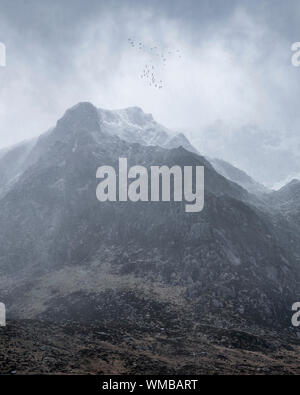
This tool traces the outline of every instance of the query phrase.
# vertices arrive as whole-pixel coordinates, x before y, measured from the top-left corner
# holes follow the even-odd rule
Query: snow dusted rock
[[[104,130],[119,137],[124,140],[131,143],[138,143],[147,146],[158,146],[168,148],[177,148],[181,146],[193,152],[197,152],[195,148],[190,143],[186,137],[181,133],[177,133],[173,132],[156,122],[151,114],[145,114],[141,108],[137,107],[132,107],[124,109],[111,111],[100,109],[99,110],[100,123]]]

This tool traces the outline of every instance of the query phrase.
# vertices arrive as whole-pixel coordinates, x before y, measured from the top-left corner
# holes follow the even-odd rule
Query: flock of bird
[[[166,67],[168,58],[172,56],[181,59],[182,57],[181,51],[179,49],[172,51],[162,52],[157,46],[151,47],[147,47],[141,42],[136,42],[132,39],[128,38],[129,45],[134,48],[139,52],[147,53],[150,57],[149,63],[145,65],[140,76],[140,78],[145,80],[150,86],[159,89],[163,89],[164,85],[164,81],[159,76],[159,69],[161,66]]]

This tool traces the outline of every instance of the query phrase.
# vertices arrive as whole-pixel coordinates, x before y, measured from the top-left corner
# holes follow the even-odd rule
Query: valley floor
[[[300,340],[283,340],[280,336],[272,334],[259,337],[245,332],[221,329],[200,325],[192,330],[187,328],[159,328],[155,331],[144,328],[136,329],[114,325],[96,325],[71,322],[51,323],[43,321],[24,320],[22,321],[9,321],[6,328],[0,328],[0,374],[192,374],[241,374],[245,375],[262,374],[300,374]]]

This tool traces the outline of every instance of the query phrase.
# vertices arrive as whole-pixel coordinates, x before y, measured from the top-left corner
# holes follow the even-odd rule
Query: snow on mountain
[[[123,109],[115,110],[98,109],[89,103],[79,103],[66,111],[63,121],[65,123],[70,121],[71,125],[61,125],[61,120],[58,130],[64,129],[64,135],[68,129],[71,133],[75,126],[83,132],[88,129],[93,131],[93,138],[102,145],[104,136],[113,136],[129,143],[138,143],[144,146],[157,146],[168,149],[172,149],[182,147],[188,151],[195,153],[199,153],[183,133],[177,133],[168,129],[154,120],[152,114],[148,114],[138,107],[131,107]],[[33,139],[4,150],[0,151],[0,173],[1,187],[0,193],[4,194],[20,175],[40,158],[49,144],[48,137],[52,140],[53,145],[57,140],[55,134],[51,137],[52,128],[49,131],[41,135],[39,139]],[[262,186],[238,169],[227,163],[215,160],[213,164],[218,173],[230,180],[235,182],[250,192],[254,193],[265,192]],[[74,143],[73,151],[78,149],[78,140],[75,138]],[[41,142],[36,148],[37,141]]]
[[[177,148],[181,146],[186,149],[193,152],[197,152],[186,137],[181,133],[176,133],[171,131],[154,120],[152,114],[145,114],[142,109],[138,107],[129,107],[129,108],[118,110],[109,110],[99,109],[99,113],[100,123],[103,129],[109,133],[113,134],[126,141],[132,143],[139,143],[146,146],[159,146],[165,148]]]

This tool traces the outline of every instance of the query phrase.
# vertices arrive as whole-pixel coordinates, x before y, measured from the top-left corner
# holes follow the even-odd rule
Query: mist
[[[264,134],[266,130],[278,135],[278,140],[283,133],[287,142],[296,135],[299,119],[297,98],[300,92],[300,70],[291,65],[291,43],[297,40],[296,30],[291,28],[291,7],[295,15],[299,15],[299,5],[294,1],[288,11],[278,2],[265,2],[255,6],[248,1],[226,3],[226,7],[216,0],[210,8],[207,2],[190,1],[184,5],[179,1],[152,2],[120,1],[89,1],[86,6],[82,0],[75,0],[71,5],[68,1],[15,2],[13,8],[9,1],[1,1],[0,39],[7,47],[7,67],[0,69],[0,148],[39,135],[55,124],[66,109],[81,101],[89,101],[99,107],[111,109],[140,105],[146,113],[152,113],[157,121],[174,130],[184,132],[202,153],[213,156],[221,156],[251,173],[250,166],[233,153],[229,143],[234,129],[239,135],[239,146],[245,145],[249,136],[243,136],[244,125],[254,125]],[[149,54],[139,52],[128,44],[128,37],[149,47],[156,46],[163,52],[181,50],[182,58],[169,57],[165,68],[157,64],[160,77],[164,82],[164,88],[158,91],[144,82],[140,77],[143,67],[153,60]],[[218,130],[220,134],[213,140],[207,130],[219,120],[227,126]],[[273,177],[268,184],[272,184],[291,175],[283,174],[279,178]],[[266,183],[267,174],[258,174],[259,181]],[[255,177],[257,169],[250,174]]]

